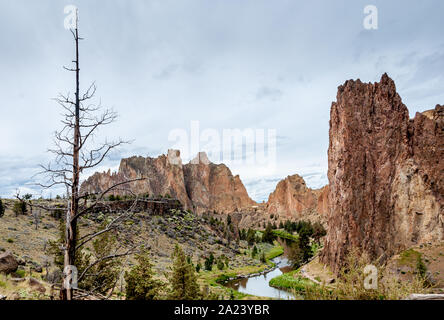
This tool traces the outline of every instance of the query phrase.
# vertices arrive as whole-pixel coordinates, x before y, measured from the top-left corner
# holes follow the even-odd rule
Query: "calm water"
[[[285,256],[280,256],[282,257],[277,257],[272,260],[279,267],[274,270],[266,274],[232,281],[225,285],[240,292],[254,295],[258,296],[275,298],[282,299],[294,299],[294,296],[290,293],[286,291],[274,288],[269,286],[269,281],[273,278],[282,274],[288,272],[292,270],[289,262]]]

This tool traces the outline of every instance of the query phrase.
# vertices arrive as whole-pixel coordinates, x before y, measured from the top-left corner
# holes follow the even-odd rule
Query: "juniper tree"
[[[169,277],[170,291],[169,298],[175,300],[193,300],[200,299],[201,295],[197,281],[194,269],[191,264],[186,261],[186,257],[183,251],[180,246],[176,244],[174,251],[172,255],[173,264],[172,271]]]
[[[125,273],[126,289],[126,299],[131,300],[152,300],[160,298],[160,288],[164,285],[161,281],[154,278],[154,272],[152,269],[153,264],[151,264],[148,251],[142,248],[142,251],[136,255],[136,259],[138,263],[128,272]]]
[[[1,199],[0,197],[0,216],[1,218],[4,214],[5,210],[5,208]]]

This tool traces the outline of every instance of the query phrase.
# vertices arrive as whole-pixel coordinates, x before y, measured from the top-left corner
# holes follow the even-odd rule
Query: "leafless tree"
[[[117,115],[113,110],[102,108],[101,104],[93,104],[97,87],[93,82],[84,93],[80,93],[80,74],[79,41],[84,40],[79,36],[78,23],[78,11],[77,14],[75,27],[70,30],[75,43],[75,60],[73,60],[73,67],[64,67],[64,69],[75,74],[75,92],[73,97],[69,94],[60,94],[55,100],[61,107],[64,112],[62,116],[62,129],[54,133],[54,147],[47,150],[55,156],[53,162],[41,166],[42,170],[39,174],[44,174],[46,178],[45,182],[37,184],[43,188],[48,189],[53,187],[62,186],[66,189],[65,242],[61,249],[64,250],[64,266],[66,272],[68,266],[74,266],[76,254],[82,247],[99,235],[115,229],[119,222],[127,218],[132,208],[119,214],[100,231],[78,237],[77,232],[78,219],[87,213],[103,200],[105,195],[125,186],[132,182],[145,179],[142,177],[118,183],[94,195],[96,199],[87,205],[87,200],[92,194],[80,194],[80,182],[81,174],[86,170],[98,166],[115,148],[130,142],[120,139],[113,141],[106,141],[98,145],[92,141],[99,128],[112,123],[116,120]],[[71,286],[62,285],[60,299],[69,300],[93,292],[84,292],[75,296]],[[101,259],[111,259],[131,254],[135,249],[119,248],[116,252]],[[59,210],[61,209],[37,203],[28,203],[32,206],[47,210]],[[87,271],[101,261],[93,261],[79,277],[79,281],[85,276]],[[64,272],[64,284],[70,280],[70,275]],[[82,199],[86,200],[84,206],[79,205]],[[21,199],[18,193],[16,198]]]

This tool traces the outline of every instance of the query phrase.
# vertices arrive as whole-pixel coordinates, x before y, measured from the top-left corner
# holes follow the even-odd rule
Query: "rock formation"
[[[198,213],[206,211],[214,211],[222,213],[233,212],[245,207],[254,205],[256,203],[249,197],[245,188],[238,175],[233,176],[229,168],[223,164],[215,164],[210,162],[204,152],[200,152],[197,157],[184,166],[185,186],[192,203]]]
[[[438,105],[434,110],[416,114],[415,118],[410,121],[407,107],[402,102],[401,97],[397,94],[394,81],[384,74],[379,83],[370,84],[350,80],[338,88],[337,101],[331,104],[328,161],[329,194],[328,199],[328,233],[321,259],[325,263],[329,264],[334,272],[338,271],[342,264],[345,256],[351,247],[357,247],[367,252],[374,258],[384,258],[412,245],[432,241],[442,240],[444,233],[443,193],[444,183],[444,107]]]
[[[289,219],[292,220],[305,220],[325,222],[325,218],[327,209],[327,204],[328,186],[323,187],[322,189],[314,190],[307,187],[303,178],[296,174],[283,179],[279,182],[274,192],[271,193],[268,200],[266,210],[269,214],[278,215],[280,221]]]
[[[230,170],[223,164],[215,164],[210,162],[205,153],[199,153],[197,157],[183,166],[180,156],[180,152],[176,150],[169,150],[167,156],[162,155],[157,158],[134,157],[122,159],[117,173],[106,172],[96,173],[90,177],[82,184],[81,193],[95,193],[102,192],[117,183],[143,177],[148,179],[129,183],[111,192],[116,195],[135,194],[148,194],[155,197],[168,195],[179,200],[186,209],[192,209],[198,213],[214,211],[221,213],[233,212],[243,207],[255,204],[249,197],[245,188],[238,176],[233,176]]]
[[[10,274],[16,271],[18,267],[18,262],[11,252],[5,252],[0,254],[0,273]]]
[[[183,172],[183,167],[178,150],[169,150],[167,155],[162,155],[156,158],[135,156],[121,160],[118,172],[112,174],[110,171],[101,173],[95,173],[84,182],[81,187],[81,193],[98,193],[106,190],[117,183],[139,178],[143,177],[147,179],[129,183],[121,186],[115,189],[111,193],[115,195],[136,194],[148,194],[152,197],[167,196],[178,199],[186,209],[192,207],[191,202],[187,195]]]

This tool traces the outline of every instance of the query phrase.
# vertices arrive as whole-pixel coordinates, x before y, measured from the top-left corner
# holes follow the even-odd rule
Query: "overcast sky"
[[[217,0],[45,1],[0,0],[0,137],[0,196],[12,196],[18,187],[27,191],[38,164],[51,160],[46,148],[51,147],[53,131],[60,127],[60,108],[52,99],[59,93],[74,92],[73,75],[61,69],[73,59],[73,45],[71,33],[64,29],[64,6],[75,4],[80,10],[80,31],[85,40],[81,42],[81,79],[83,88],[95,81],[102,104],[115,109],[121,115],[116,123],[101,131],[99,137],[120,137],[135,141],[112,156],[100,169],[117,168],[121,157],[133,155],[157,156],[174,145],[168,138],[173,129],[190,130],[191,121],[197,120],[201,129],[214,129],[222,134],[223,129],[245,128],[275,130],[277,135],[276,170],[268,170],[250,165],[229,165],[235,175],[239,173],[251,196],[258,201],[265,200],[280,178],[296,173],[303,175],[310,187],[317,188],[326,184],[329,114],[331,102],[335,100],[337,87],[349,79],[359,78],[366,82],[376,82],[385,71],[395,80],[398,91],[413,117],[415,112],[429,109],[444,102],[444,1],[375,1]],[[366,30],[363,25],[365,6],[370,4],[378,7],[378,30]]]

